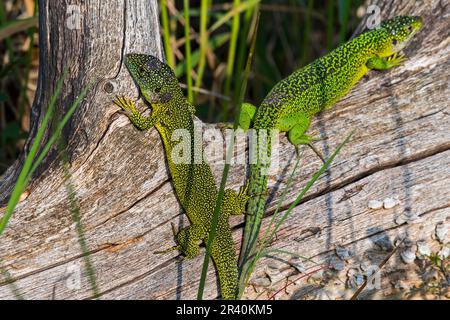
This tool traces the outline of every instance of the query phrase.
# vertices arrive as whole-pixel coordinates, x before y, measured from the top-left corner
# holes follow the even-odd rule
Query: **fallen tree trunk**
[[[424,28],[406,50],[409,60],[402,66],[383,73],[371,72],[337,105],[314,120],[311,130],[318,130],[323,139],[316,144],[327,156],[355,128],[353,137],[326,174],[320,178],[283,226],[272,246],[312,258],[316,264],[326,264],[329,270],[307,283],[298,272],[315,265],[310,262],[301,263],[287,254],[273,253],[274,257],[261,260],[245,298],[267,298],[291,282],[277,297],[303,298],[314,297],[348,298],[361,283],[358,277],[375,268],[400,244],[399,248],[382,269],[379,290],[364,290],[362,297],[382,297],[414,281],[414,264],[405,264],[415,258],[417,241],[423,241],[435,253],[449,242],[445,232],[449,224],[450,139],[448,106],[450,37],[445,18],[449,13],[449,1],[428,1],[423,3],[406,1],[377,1],[384,19],[398,14],[421,15],[425,22]],[[154,129],[144,133],[137,131],[111,102],[115,95],[136,95],[136,89],[122,63],[125,52],[146,52],[162,57],[156,1],[138,5],[133,1],[120,2],[114,10],[100,3],[80,4],[83,21],[90,28],[70,29],[66,27],[66,8],[39,1],[41,61],[38,91],[33,106],[31,140],[36,131],[64,65],[70,62],[71,72],[58,105],[58,112],[65,111],[84,85],[95,78],[101,79],[78,110],[64,133],[68,143],[72,184],[80,207],[81,220],[100,292],[104,298],[171,299],[195,298],[200,274],[202,255],[192,260],[179,262],[176,253],[158,256],[152,253],[174,242],[169,222],[179,225],[189,224],[177,201],[165,164],[165,157],[160,137]],[[0,257],[4,273],[16,280],[12,285],[5,276],[0,282],[0,299],[15,298],[19,291],[26,299],[87,299],[93,296],[72,218],[62,169],[54,151],[41,167],[1,238]],[[264,226],[268,224],[295,162],[294,148],[282,136],[280,147],[280,173],[268,180],[272,191]],[[282,206],[285,211],[322,163],[307,149]],[[20,160],[0,179],[1,201],[5,203],[21,166]],[[233,165],[230,173],[229,186],[235,188],[242,184],[247,169],[245,165]],[[205,295],[208,299],[217,297],[215,270],[210,266]],[[237,249],[241,238],[243,217],[232,217]],[[211,157],[217,182],[222,174],[220,159]],[[385,201],[385,208],[375,209],[377,203],[370,200]],[[205,125],[205,129],[217,129],[217,125]]]

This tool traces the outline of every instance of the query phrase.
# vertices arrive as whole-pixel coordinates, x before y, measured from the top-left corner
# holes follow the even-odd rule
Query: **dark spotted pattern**
[[[178,198],[190,220],[191,225],[180,230],[176,236],[178,245],[173,249],[178,249],[188,258],[192,258],[200,253],[199,243],[207,240],[212,216],[218,194],[218,190],[209,165],[204,162],[194,163],[194,127],[192,115],[196,110],[185,98],[180,88],[176,77],[170,67],[163,63],[153,56],[141,54],[127,54],[125,63],[145,99],[151,104],[152,114],[150,118],[146,118],[132,110],[130,118],[138,128],[146,128],[154,124],[161,136],[164,143],[169,168]],[[222,298],[227,299],[235,299],[237,292],[238,278],[237,259],[228,219],[230,214],[242,214],[245,210],[245,206],[248,199],[246,191],[237,192],[228,188],[225,192],[222,209],[217,228],[217,234],[212,247],[212,256],[218,272]],[[180,141],[172,141],[172,135],[176,129],[185,129],[189,133],[191,142],[190,163],[176,164],[172,156],[173,149]],[[145,125],[146,121],[151,125]]]
[[[283,130],[282,121],[287,119],[308,124],[313,115],[331,106],[348,93],[349,91],[369,70],[366,64],[370,58],[386,58],[401,50],[422,26],[422,21],[420,17],[399,16],[385,22],[378,28],[367,32],[344,44],[328,54],[297,71],[275,85],[263,101],[256,113],[253,126],[256,130],[277,128],[288,132],[289,128]],[[257,217],[262,217],[264,213],[265,201],[263,194],[267,187],[267,176],[261,173],[262,165],[258,162],[250,167],[249,194],[260,194],[261,196],[250,198],[247,212]],[[266,150],[270,158],[271,144],[269,140]],[[261,147],[258,139],[257,148]]]

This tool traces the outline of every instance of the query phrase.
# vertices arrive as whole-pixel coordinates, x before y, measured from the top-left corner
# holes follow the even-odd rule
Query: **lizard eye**
[[[392,41],[392,45],[395,46],[397,46],[398,42],[396,39],[393,39]]]
[[[138,72],[140,73],[144,73],[145,71],[145,69],[142,65],[140,68],[139,66]]]
[[[161,87],[156,87],[154,91],[156,92],[154,93],[160,93],[161,91]]]

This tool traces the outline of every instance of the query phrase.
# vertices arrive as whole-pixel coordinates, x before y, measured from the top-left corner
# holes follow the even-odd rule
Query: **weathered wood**
[[[424,28],[405,51],[410,58],[404,65],[389,72],[371,73],[360,82],[345,99],[316,119],[312,126],[324,139],[316,144],[327,155],[355,128],[354,136],[325,175],[319,180],[286,222],[272,245],[306,256],[340,269],[340,260],[335,253],[336,246],[348,247],[353,253],[337,276],[342,281],[347,281],[347,270],[367,261],[377,264],[389,254],[397,236],[407,233],[407,239],[383,269],[381,290],[365,292],[365,297],[380,297],[390,292],[399,279],[407,279],[410,266],[403,263],[398,254],[419,240],[426,240],[435,252],[443,245],[430,238],[439,222],[449,226],[449,154],[450,142],[448,106],[450,37],[445,18],[449,13],[449,1],[386,1],[378,1],[384,18],[400,14],[421,15],[426,21]],[[96,75],[107,80],[97,86],[73,120],[71,128],[66,132],[72,150],[71,170],[92,261],[96,271],[99,287],[104,298],[172,299],[195,298],[202,258],[179,262],[176,253],[158,256],[152,253],[173,244],[169,221],[183,226],[188,224],[175,197],[167,171],[161,141],[155,129],[143,134],[135,130],[110,102],[116,94],[130,95],[135,89],[120,62],[124,52],[142,51],[160,55],[157,20],[147,18],[156,14],[156,4],[152,2],[138,9],[129,0],[126,10],[109,11],[102,5],[91,5],[104,11],[96,14],[107,19],[96,20],[98,34],[91,33],[89,39],[76,38],[85,44],[73,48],[84,48],[95,39],[103,39],[101,44],[85,55],[89,63],[83,64],[81,84]],[[16,280],[15,285],[26,298],[86,299],[92,296],[67,200],[67,194],[59,164],[52,157],[46,164],[50,167],[29,187],[29,196],[20,203],[1,241],[0,254],[2,265]],[[274,254],[279,259],[262,259],[253,279],[254,287],[247,290],[246,298],[266,297],[286,284],[287,277],[298,277],[287,255]],[[294,164],[294,150],[283,136],[280,147],[280,173],[269,180],[274,192],[264,224],[268,223]],[[308,149],[283,204],[283,211],[290,205],[306,182],[321,164]],[[325,293],[336,298],[348,298],[350,291],[337,284],[338,294],[330,293],[332,281],[321,288],[303,280],[276,296],[301,298],[310,290],[320,298]],[[370,210],[368,200],[381,200],[397,196],[400,203],[392,209]],[[236,187],[243,183],[246,166],[233,166],[228,185]],[[212,266],[208,274],[206,298],[217,297],[216,280]],[[11,285],[0,279],[0,298],[14,298]],[[0,186],[2,193],[8,190],[18,164],[5,175]],[[232,217],[237,248],[241,237],[242,217]],[[44,66],[55,59],[48,55],[49,41],[42,29]],[[422,217],[414,224],[397,224],[404,213]],[[52,90],[41,83],[39,89],[47,91],[45,99],[38,93],[35,104],[40,107]],[[214,173],[219,181],[222,166],[211,157]],[[60,30],[60,47],[65,48],[62,39],[75,37],[66,30]],[[79,289],[70,284],[80,270],[81,281]],[[68,102],[79,90],[78,84],[67,92]],[[103,90],[105,82],[113,83],[113,92],[107,94]],[[40,17],[47,17],[48,7],[43,2]],[[108,41],[103,38],[102,30],[109,30]],[[86,8],[85,17],[94,17]],[[58,79],[53,73],[49,79]],[[205,129],[217,127],[209,124]]]

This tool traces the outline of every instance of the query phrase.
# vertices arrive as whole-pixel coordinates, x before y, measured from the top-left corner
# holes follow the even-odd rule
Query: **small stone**
[[[296,292],[296,288],[295,288],[294,284],[292,284],[288,285],[285,289],[285,292],[289,295],[291,295]]]
[[[415,250],[412,249],[412,247],[405,249],[400,255],[404,263],[408,264],[413,263],[416,257]]]
[[[358,18],[363,18],[366,14],[366,10],[365,6],[359,6],[357,9],[356,14]]]
[[[355,282],[358,287],[360,287],[364,282],[364,276],[362,274],[358,274],[358,276],[356,278],[356,282]]]
[[[444,243],[448,233],[448,227],[447,225],[443,223],[440,223],[436,225],[436,232],[435,230],[437,240],[442,243]]]
[[[397,247],[404,242],[407,237],[408,237],[407,233],[401,233],[397,235],[394,241],[394,246]]]
[[[310,277],[309,276],[308,281],[313,281],[322,280],[322,279],[324,275],[324,270],[319,270],[319,271],[312,273]]]
[[[438,253],[439,258],[443,259],[447,259],[450,255],[450,247],[443,247]]]
[[[337,246],[335,250],[336,254],[339,258],[343,260],[347,260],[351,258],[351,254],[350,250],[344,247]]]
[[[316,300],[330,300],[330,298],[327,293],[325,289],[322,289],[318,291],[316,295]]]
[[[425,272],[422,276],[423,281],[426,283],[430,283],[435,281],[439,279],[439,271],[434,268],[431,268]]]
[[[266,265],[265,269],[264,270],[267,275],[274,274],[279,274],[280,272],[281,271],[271,265]]]
[[[368,203],[368,207],[371,209],[376,210],[381,209],[383,206],[383,202],[379,200],[370,200]]]
[[[383,200],[383,205],[385,209],[389,209],[393,208],[397,205],[399,204],[398,200],[391,198],[387,198]]]
[[[367,271],[370,267],[371,269],[372,264],[370,263],[371,262],[365,261],[360,264],[360,269],[363,271]]]
[[[358,269],[352,268],[348,270],[347,275],[347,282],[349,287],[352,288],[356,288],[360,286],[364,283],[364,276]]]
[[[387,235],[384,235],[373,242],[377,245],[379,246],[381,250],[386,251],[391,251],[393,248],[392,242]]]
[[[419,256],[430,256],[431,254],[431,250],[426,242],[427,241],[417,241],[417,245]]]

